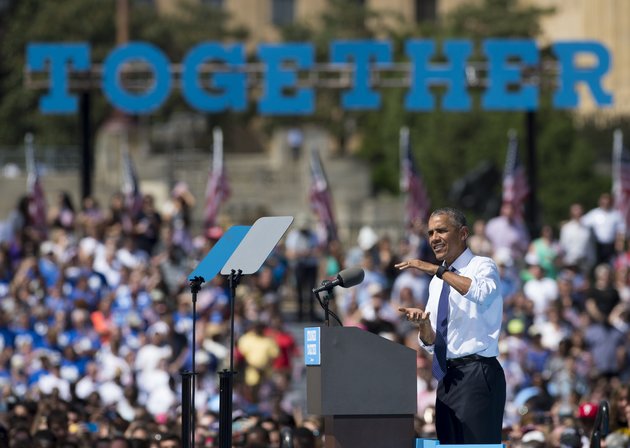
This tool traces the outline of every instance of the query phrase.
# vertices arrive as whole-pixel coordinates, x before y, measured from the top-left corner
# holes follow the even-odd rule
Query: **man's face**
[[[466,246],[465,242],[468,235],[468,231],[467,227],[456,227],[447,214],[433,215],[429,220],[428,227],[429,242],[436,257],[439,261],[446,261],[449,265],[465,250]]]

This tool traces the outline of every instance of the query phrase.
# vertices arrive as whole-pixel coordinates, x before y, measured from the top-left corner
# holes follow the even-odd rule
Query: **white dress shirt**
[[[607,244],[613,244],[618,234],[625,234],[625,223],[619,211],[612,209],[607,210],[598,207],[591,210],[583,216],[582,221],[585,225],[591,227],[598,243]]]
[[[578,220],[573,219],[563,224],[560,230],[560,245],[564,254],[564,263],[568,265],[576,265],[587,262],[589,266],[593,264],[595,251],[593,242],[593,238],[590,227]]]
[[[498,355],[498,341],[501,327],[503,308],[503,299],[501,293],[499,272],[495,262],[490,258],[475,255],[467,248],[454,262],[451,267],[460,275],[470,278],[472,282],[468,291],[465,295],[459,294],[454,288],[450,287],[447,345],[447,359],[457,358],[469,355],[476,354],[487,357],[494,357]],[[439,299],[444,281],[434,276],[429,285],[429,297],[426,310],[430,312],[429,318],[432,327],[435,331]],[[434,345],[427,345],[418,337],[421,346],[431,354],[434,350]]]

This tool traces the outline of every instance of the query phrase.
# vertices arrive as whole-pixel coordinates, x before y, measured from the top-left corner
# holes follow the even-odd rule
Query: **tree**
[[[12,3],[12,8],[3,18],[4,35],[0,47],[0,93],[3,99],[0,105],[0,142],[11,144],[21,144],[26,132],[34,132],[39,142],[53,142],[57,144],[65,144],[77,142],[75,136],[78,132],[78,121],[76,116],[42,116],[38,109],[38,102],[41,91],[30,90],[24,85],[23,72],[25,65],[25,53],[27,44],[35,41],[62,42],[87,41],[92,43],[92,58],[102,58],[113,44],[115,33],[112,19],[114,12],[112,1],[87,0],[67,0],[61,8],[57,2],[43,2],[35,0],[24,0]],[[101,101],[97,101],[94,107],[99,112],[95,113],[95,118],[99,116],[103,109]]]
[[[435,206],[454,205],[448,195],[451,186],[457,181],[485,164],[502,169],[505,160],[508,129],[517,129],[522,146],[525,142],[525,113],[480,111],[476,105],[471,112],[456,113],[437,110],[426,113],[411,113],[403,110],[402,91],[391,89],[383,91],[383,106],[380,110],[367,113],[359,125],[363,135],[361,154],[372,162],[374,187],[375,191],[398,192],[398,129],[404,124],[410,127],[416,159],[425,179],[432,202]],[[558,222],[566,217],[570,202],[578,200],[588,205],[606,185],[605,177],[593,172],[592,168],[597,160],[593,147],[585,140],[572,112],[553,109],[550,104],[551,92],[544,85],[541,89],[541,106],[536,115],[537,135],[539,220],[549,222]],[[508,38],[534,38],[540,31],[539,20],[543,15],[551,13],[550,9],[522,6],[515,0],[486,0],[466,3],[429,29],[437,43],[446,38],[470,38],[476,43],[475,48],[479,49],[481,39],[493,37]],[[418,27],[402,37],[426,37],[427,29]],[[478,98],[484,91],[480,89],[472,89],[473,104],[479,104]],[[495,197],[500,194],[501,184],[500,179],[495,187]],[[483,60],[479,54],[474,54],[473,60]],[[438,97],[443,89],[434,89]],[[473,215],[479,212],[466,210]],[[397,61],[403,57],[397,53]]]

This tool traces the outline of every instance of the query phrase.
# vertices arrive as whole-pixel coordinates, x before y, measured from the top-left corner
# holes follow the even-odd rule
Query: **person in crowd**
[[[522,287],[522,282],[516,267],[508,251],[504,249],[494,252],[493,257],[498,268],[501,281],[501,292],[505,302],[510,301],[512,297],[520,291]]]
[[[398,275],[394,281],[390,297],[392,304],[398,304],[403,307],[418,307],[422,308],[426,306],[430,277],[421,271],[417,270],[405,270]]]
[[[299,215],[296,219],[295,228],[290,230],[286,238],[286,251],[294,281],[298,307],[297,318],[300,322],[307,320],[314,321],[316,317],[314,303],[312,299],[312,289],[316,286],[318,270],[320,247],[315,233],[312,229],[310,219],[305,215]]]
[[[607,319],[602,321],[589,317],[587,321],[588,323],[584,331],[584,338],[589,351],[592,357],[594,366],[594,374],[598,376],[609,378],[618,377],[622,367],[629,361],[626,359],[625,340],[624,334],[610,324]]]
[[[361,314],[361,322],[364,328],[373,333],[383,335],[392,335],[396,333],[394,323],[399,317],[398,313],[391,305],[390,301],[386,299],[386,290],[378,283],[371,283],[368,289],[370,300],[365,302],[360,308]]]
[[[293,161],[296,162],[300,159],[302,152],[304,137],[302,129],[298,125],[290,128],[287,132],[287,142]]]
[[[133,232],[137,248],[149,256],[154,255],[154,247],[158,244],[162,225],[162,217],[155,207],[155,198],[149,194],[145,194],[142,199],[142,206],[137,216],[134,221]]]
[[[49,210],[48,217],[47,218],[52,228],[61,228],[67,231],[73,231],[76,224],[76,212],[71,195],[66,191],[62,191],[58,193],[56,204]]]
[[[441,265],[437,265],[418,259],[405,261],[397,265],[400,269],[418,269],[433,277],[429,287],[429,300],[425,310],[418,308],[400,308],[408,319],[418,323],[419,329],[418,339],[421,346],[434,354],[433,372],[438,382],[436,405],[436,424],[437,436],[441,444],[490,443],[500,443],[502,439],[502,422],[506,398],[506,382],[503,370],[497,359],[503,307],[498,269],[492,258],[476,256],[467,247],[469,232],[465,216],[461,211],[450,208],[436,209],[430,216],[428,226],[429,243]]]
[[[597,207],[592,209],[582,217],[583,223],[591,229],[595,237],[596,253],[596,264],[607,263],[611,263],[617,250],[621,250],[624,242],[626,229],[624,220],[618,210],[613,207],[613,199],[611,193],[602,193],[599,198]]]
[[[614,433],[615,431],[630,437],[630,385],[622,383],[614,390],[610,400],[610,431]]]
[[[472,252],[477,255],[490,257],[493,253],[493,247],[492,243],[486,234],[486,221],[482,219],[478,219],[473,223],[472,232],[468,241],[468,245]]]
[[[271,317],[269,326],[265,328],[264,332],[265,336],[272,338],[276,343],[279,350],[278,354],[273,363],[273,370],[277,372],[291,374],[293,373],[294,364],[297,356],[301,353],[295,338],[285,326],[282,316],[275,312]]]
[[[81,202],[81,207],[76,216],[76,229],[79,237],[86,235],[91,232],[102,237],[101,235],[104,229],[104,225],[106,217],[105,213],[102,209],[98,200],[92,196],[85,196]]]
[[[391,290],[393,283],[400,272],[394,267],[400,260],[395,252],[394,253],[391,237],[387,234],[385,234],[380,236],[376,246],[376,259],[378,264],[377,269],[385,275],[385,287],[387,291]]]
[[[245,363],[245,374],[244,378],[245,384],[251,388],[253,396],[256,396],[261,385],[270,378],[273,368],[274,361],[280,356],[281,352],[276,340],[272,337],[265,335],[266,326],[261,320],[253,324],[252,328],[240,337],[237,342],[237,348]]]
[[[574,203],[570,205],[569,214],[569,220],[563,223],[560,228],[559,244],[561,251],[562,262],[564,266],[575,266],[585,273],[590,272],[595,262],[595,242],[592,229],[583,222],[584,209],[581,203]]]
[[[225,367],[228,357],[230,296],[225,278],[216,275],[198,294],[197,339],[192,337],[188,275],[196,262],[216,244],[224,230],[218,226],[201,230],[189,252],[173,243],[172,228],[163,224],[151,255],[139,249],[141,236],[133,231],[140,215],[130,216],[122,197],[114,195],[111,208],[101,210],[94,199],[85,197],[73,228],[49,225],[47,233],[29,231],[27,209],[16,209],[10,224],[5,221],[0,244],[0,440],[10,440],[12,446],[29,447],[62,439],[57,445],[69,448],[125,446],[158,448],[169,434],[181,434],[179,396],[182,369],[191,369],[191,343],[197,343],[197,446],[216,444],[219,412],[217,371]],[[611,402],[611,435],[608,447],[625,446],[628,429],[625,385],[630,379],[629,246],[616,245],[605,268],[593,270],[596,252],[594,243],[577,244],[595,231],[571,208],[567,244],[562,244],[564,225],[548,223],[560,229],[561,261],[557,271],[558,299],[550,301],[545,312],[534,314],[534,302],[525,297],[523,283],[531,276],[517,277],[524,258],[514,258],[512,248],[491,249],[499,272],[505,330],[499,333],[499,361],[504,367],[508,387],[503,436],[510,434],[512,444],[538,444],[541,432],[547,444],[573,446],[576,432],[588,444],[578,416],[583,403]],[[336,300],[348,297],[348,305],[335,310],[345,324],[373,330],[374,315],[388,327],[380,335],[418,349],[418,326],[399,313],[391,320],[391,308],[424,308],[435,319],[436,285],[436,254],[456,245],[447,238],[427,236],[427,221],[419,221],[399,237],[397,245],[378,244],[381,228],[364,225],[356,249],[347,250],[342,239],[312,253],[318,272],[316,279],[330,278],[346,267],[362,265],[367,273],[364,283],[352,288],[336,288]],[[281,241],[258,274],[237,287],[235,305],[235,341],[250,330],[255,322],[273,323],[281,330],[274,335],[281,355],[268,363],[270,374],[255,394],[247,385],[235,384],[234,411],[252,417],[269,431],[271,447],[280,447],[282,431],[307,425],[299,410],[305,399],[292,381],[303,381],[303,363],[287,363],[287,355],[296,345],[301,323],[291,321],[295,308],[291,306],[293,286],[286,239]],[[433,376],[430,352],[419,348],[417,361],[418,397],[417,434],[435,438],[436,397],[441,385]],[[430,272],[419,269],[391,269],[392,260],[417,260],[434,264]],[[463,294],[460,298],[451,284],[451,303],[473,309]],[[609,300],[610,283],[599,272],[607,270],[620,299]],[[316,446],[322,446],[321,426],[309,428],[316,437]],[[559,425],[554,431],[540,418],[549,416]],[[40,418],[53,413],[68,422],[58,425],[54,418]],[[449,357],[465,353],[448,345]],[[460,271],[459,276],[472,278],[471,289],[477,276]],[[169,215],[160,207],[163,223],[169,223]],[[467,375],[474,367],[456,366]],[[476,244],[472,234],[467,243],[470,249]],[[434,304],[426,301],[431,288]],[[460,259],[448,264],[459,267]],[[452,309],[453,318],[462,317]],[[236,359],[243,362],[237,348]]]
[[[487,237],[491,242],[495,252],[502,249],[508,250],[512,260],[517,261],[522,260],[528,249],[530,241],[530,236],[523,220],[516,216],[516,212],[512,203],[504,202],[501,207],[499,216],[492,218],[487,222],[485,231]]]
[[[613,309],[620,303],[620,299],[619,294],[614,285],[614,273],[610,264],[602,263],[597,266],[594,271],[594,281],[592,287],[588,289],[586,297],[585,306],[586,311],[593,320],[600,323],[608,322]]]
[[[186,182],[177,182],[171,192],[171,197],[164,213],[164,220],[167,224],[170,230],[170,236],[174,245],[186,251],[190,251],[192,247],[192,237],[190,232],[191,228],[192,214],[196,201]]]
[[[537,259],[544,272],[544,276],[555,279],[557,275],[559,264],[559,259],[561,252],[559,242],[555,239],[553,227],[550,225],[546,224],[542,226],[539,237],[535,238],[530,244],[528,251],[528,255],[533,254]]]
[[[536,255],[530,253],[526,258],[526,262],[528,266],[527,273],[532,277],[523,283],[523,291],[527,299],[533,303],[534,307],[533,309],[536,323],[542,319],[546,319],[546,313],[548,308],[558,297],[558,289],[557,282],[553,279],[545,276],[544,270],[540,263],[540,261]]]

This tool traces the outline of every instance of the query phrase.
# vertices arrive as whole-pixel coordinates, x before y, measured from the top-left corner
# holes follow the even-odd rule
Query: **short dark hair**
[[[447,215],[453,222],[457,227],[467,227],[467,220],[463,212],[458,209],[453,208],[449,207],[444,207],[436,209],[432,212],[431,217],[439,215]]]

